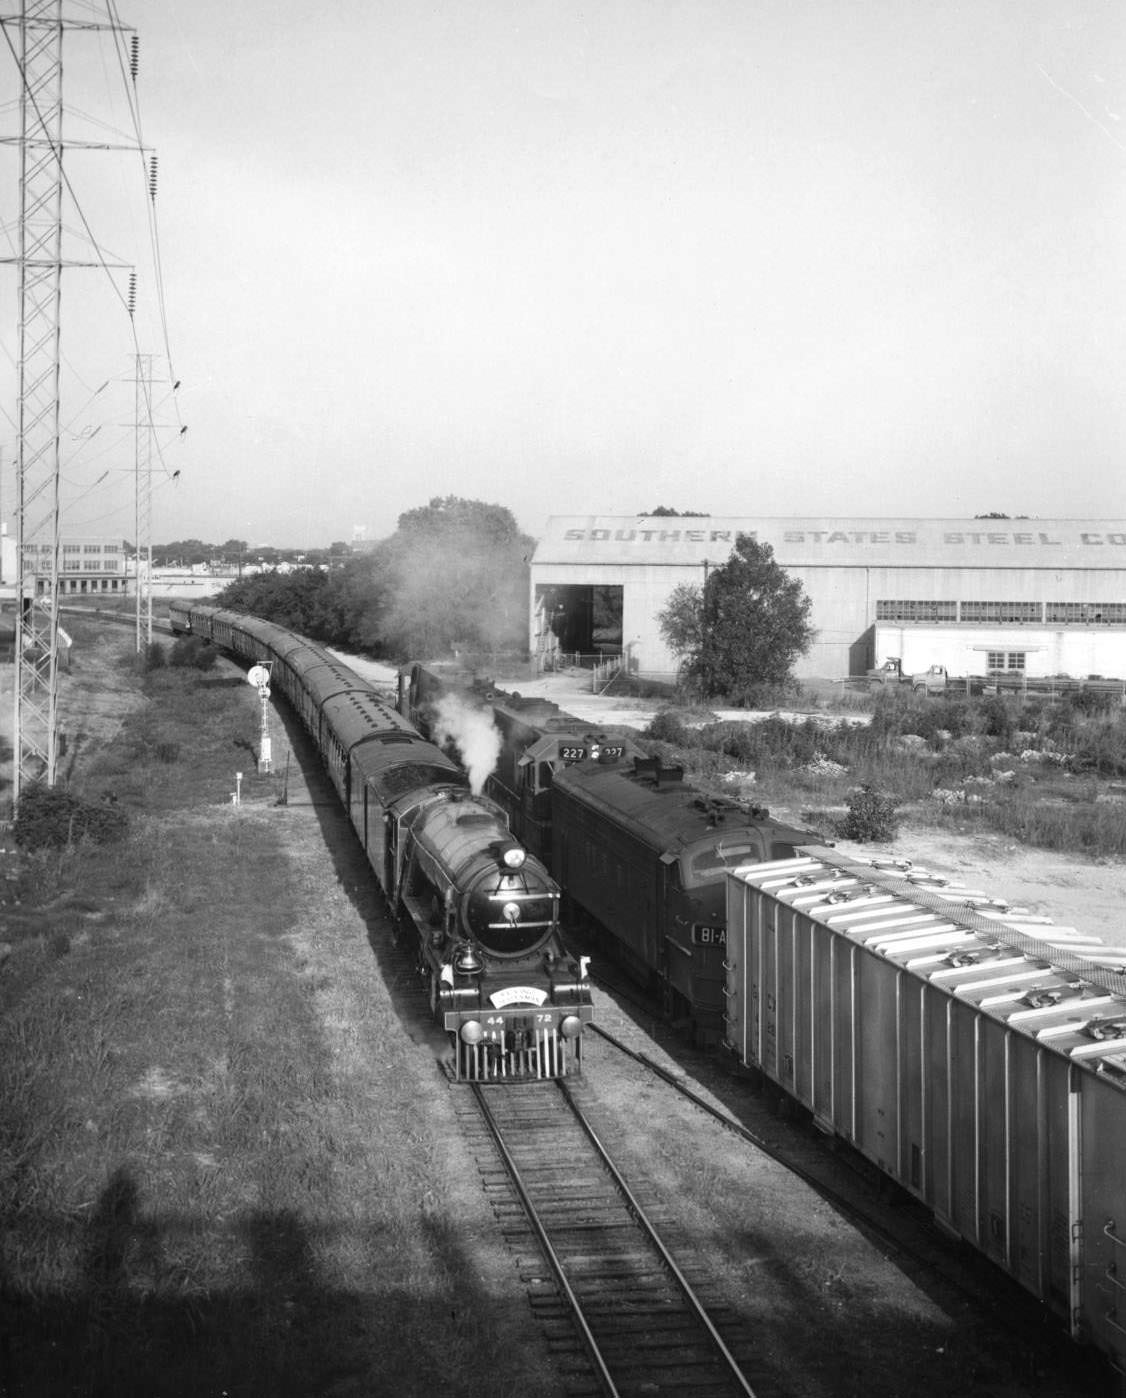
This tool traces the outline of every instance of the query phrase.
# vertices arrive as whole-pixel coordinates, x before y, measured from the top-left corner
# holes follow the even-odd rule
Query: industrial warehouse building
[[[702,584],[707,572],[725,562],[740,532],[772,546],[776,560],[805,586],[817,635],[810,650],[794,667],[798,678],[842,678],[898,657],[909,672],[944,664],[951,675],[1015,674],[1126,677],[1126,521],[994,519],[826,519],[822,518],[553,516],[537,546],[531,562],[532,652],[547,666],[558,651],[594,654],[620,646],[630,670],[642,677],[670,679],[679,665],[662,640],[657,619],[677,584]]]
[[[59,546],[59,591],[61,595],[104,593],[124,594],[127,581],[127,560],[122,540],[98,537],[61,540]],[[25,544],[29,574],[36,575],[36,591],[42,593],[47,590],[51,571],[51,544]],[[0,584],[14,584],[16,580],[16,540],[8,534],[6,526],[0,527]]]

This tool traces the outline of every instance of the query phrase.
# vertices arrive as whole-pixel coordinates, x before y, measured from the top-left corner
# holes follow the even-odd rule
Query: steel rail
[[[581,1305],[566,1275],[565,1270],[520,1175],[519,1169],[504,1141],[503,1134],[489,1105],[483,1088],[475,1082],[470,1085],[530,1222],[560,1289],[568,1303],[585,1348],[594,1367],[603,1392],[609,1398],[620,1398],[619,1391],[610,1374],[596,1340],[584,1316]]]
[[[645,1235],[667,1272],[674,1280],[688,1306],[745,1398],[755,1398],[754,1392],[689,1281],[671,1255],[573,1095],[565,1080],[556,1079],[555,1084],[593,1148],[600,1163],[612,1179],[633,1218]],[[583,1313],[582,1306],[566,1275],[565,1268],[552,1243],[520,1176],[519,1168],[504,1142],[502,1132],[480,1086],[472,1083],[473,1090],[490,1131],[500,1151],[506,1168],[544,1253],[575,1319],[584,1345],[593,1363],[604,1393],[616,1398],[619,1391],[606,1365],[595,1337]]]
[[[631,1212],[650,1240],[662,1261],[679,1286],[684,1297],[722,1357],[741,1392],[751,1398],[755,1396],[735,1358],[730,1352],[692,1286],[675,1261],[595,1132],[592,1126],[573,1098],[570,1088],[565,1080],[559,1079],[557,1085],[626,1201]]]

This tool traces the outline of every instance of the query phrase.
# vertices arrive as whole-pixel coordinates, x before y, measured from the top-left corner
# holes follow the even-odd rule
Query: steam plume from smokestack
[[[433,730],[435,742],[441,747],[449,739],[455,743],[461,754],[461,760],[467,771],[473,793],[479,795],[483,791],[486,779],[495,768],[500,751],[502,739],[488,712],[465,703],[458,695],[450,693],[443,696],[437,706],[437,720]]]

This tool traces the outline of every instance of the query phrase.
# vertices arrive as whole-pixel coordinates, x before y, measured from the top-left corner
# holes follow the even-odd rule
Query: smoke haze
[[[482,793],[486,779],[495,768],[501,747],[501,735],[494,725],[490,714],[485,710],[471,706],[455,694],[449,693],[442,697],[437,706],[437,717],[433,732],[435,742],[442,747],[450,739],[456,744],[469,777],[472,792],[477,796]]]

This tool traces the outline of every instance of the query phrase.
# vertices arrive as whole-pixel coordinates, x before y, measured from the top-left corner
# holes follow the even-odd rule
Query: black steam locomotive
[[[397,922],[411,927],[435,1018],[451,1034],[455,1078],[477,1080],[561,1077],[581,1071],[583,1026],[593,1018],[586,959],[574,960],[563,945],[559,924],[560,890],[544,866],[512,836],[504,811],[490,798],[472,793],[460,768],[349,667],[319,645],[271,623],[214,606],[173,602],[168,611],[174,633],[196,635],[270,671],[272,685],[281,690],[312,737]]]
[[[684,770],[645,756],[637,741],[619,732],[594,729],[549,701],[512,696],[486,685],[471,685],[463,675],[414,663],[400,673],[399,705],[426,733],[443,696],[454,688],[490,711],[501,738],[500,756],[485,789],[507,810],[514,834],[543,857],[565,891],[568,915],[581,918],[634,978],[660,994],[668,1017],[685,1025],[700,1044],[721,1043],[725,1030],[726,871],[746,864],[792,857],[797,846],[823,842],[817,833],[775,821],[766,809],[706,795],[684,780]]]

